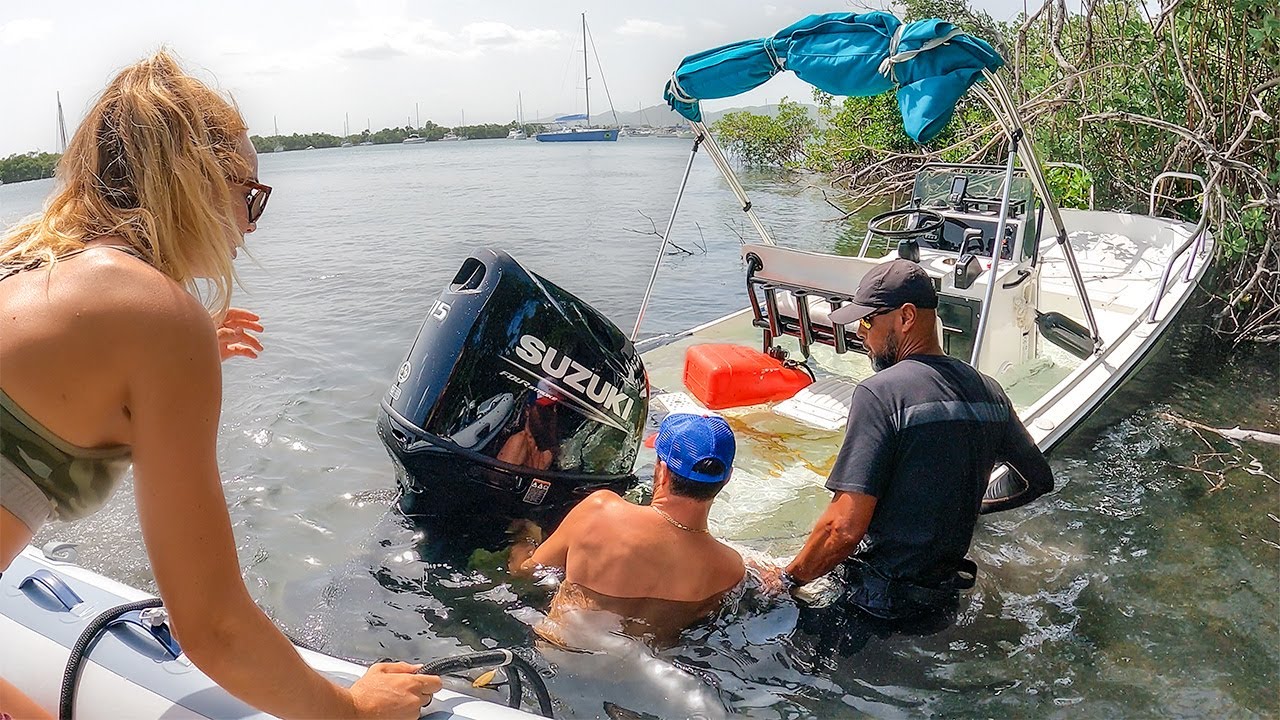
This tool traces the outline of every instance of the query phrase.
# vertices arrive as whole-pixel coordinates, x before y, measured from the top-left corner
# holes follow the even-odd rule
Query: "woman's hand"
[[[229,308],[217,331],[217,335],[221,361],[225,361],[236,356],[256,358],[263,347],[260,341],[250,333],[259,333],[263,331],[259,316],[253,312],[238,308]]]
[[[419,717],[422,707],[430,703],[433,695],[443,687],[438,676],[415,674],[422,666],[399,662],[375,664],[349,689],[358,718],[401,718],[411,720]]]

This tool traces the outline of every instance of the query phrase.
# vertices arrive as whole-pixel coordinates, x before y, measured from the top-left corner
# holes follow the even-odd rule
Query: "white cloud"
[[[406,55],[406,51],[391,45],[390,42],[353,48],[345,48],[339,51],[339,57],[352,59],[379,60],[389,59]]]
[[[698,20],[698,24],[700,28],[714,32],[720,32],[726,30],[728,26],[719,21],[707,18]]]
[[[616,34],[632,36],[642,36],[666,38],[684,38],[686,33],[684,26],[666,24],[654,21],[630,18],[615,30]]]
[[[461,50],[459,39],[452,34],[439,28],[432,21],[408,21],[401,17],[365,17],[355,22],[333,27],[334,31],[321,41],[326,50],[339,58],[366,60],[380,60],[409,55],[441,57],[454,57],[459,55]]]
[[[521,50],[552,45],[561,42],[562,34],[553,30],[516,28],[506,23],[487,21],[469,23],[455,33],[440,28],[432,21],[407,21],[402,18],[364,18],[356,26],[347,25],[330,37],[327,43],[334,57],[357,60],[383,60],[406,56],[441,58],[474,58],[491,49]]]
[[[0,45],[14,45],[28,41],[38,41],[47,38],[52,32],[54,24],[51,20],[39,18],[23,18],[0,24]]]
[[[506,23],[490,21],[483,21],[465,25],[461,31],[461,36],[473,46],[480,47],[498,47],[524,49],[554,45],[561,41],[561,34],[556,30],[530,29],[517,29]]]

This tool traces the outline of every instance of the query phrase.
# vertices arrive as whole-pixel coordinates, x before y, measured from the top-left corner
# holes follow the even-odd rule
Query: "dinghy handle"
[[[68,612],[83,601],[62,579],[45,569],[38,569],[20,582],[19,589],[24,591],[28,585],[41,587],[56,599],[63,607]]]
[[[168,615],[163,607],[153,607],[128,612],[107,624],[108,628],[122,624],[135,626],[143,632],[156,640],[170,659],[176,660],[182,653],[181,648],[173,636],[168,626]]]

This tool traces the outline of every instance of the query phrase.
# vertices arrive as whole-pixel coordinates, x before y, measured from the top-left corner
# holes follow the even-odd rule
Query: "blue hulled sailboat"
[[[559,117],[555,119],[555,123],[565,123],[583,121],[586,125],[582,127],[568,127],[554,131],[539,133],[535,136],[538,142],[584,142],[617,141],[619,134],[619,127],[594,128],[590,127],[590,100],[588,60],[588,31],[584,13],[582,14],[584,70],[585,113]]]

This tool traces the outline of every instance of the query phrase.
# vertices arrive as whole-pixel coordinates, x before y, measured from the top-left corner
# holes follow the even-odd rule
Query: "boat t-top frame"
[[[975,83],[970,89],[992,112],[999,122],[1008,141],[1009,150],[1006,162],[995,238],[1004,238],[1010,211],[1010,196],[1017,160],[1021,160],[1021,165],[1054,225],[1056,241],[1062,249],[1086,320],[1094,354],[1103,348],[1096,318],[1089,302],[1083,277],[1058,206],[1047,184],[1042,163],[1029,132],[1019,118],[1016,105],[999,75],[984,68],[981,74],[987,86]],[[689,120],[695,136],[689,158],[641,305],[631,339],[636,340],[671,233],[695,157],[703,147],[735,195],[743,212],[763,243],[774,246],[776,242],[756,214],[745,190],[737,178],[727,157],[703,121]],[[998,273],[1001,253],[993,250],[985,299],[982,306],[970,363],[977,366],[981,353]],[[869,243],[864,243],[858,256],[865,256]]]

